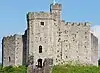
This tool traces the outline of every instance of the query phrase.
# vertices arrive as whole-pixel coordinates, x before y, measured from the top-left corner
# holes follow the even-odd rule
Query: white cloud
[[[99,50],[98,48],[99,52],[99,59],[100,57],[100,25],[94,25],[96,26],[92,26],[92,30],[97,37],[98,39],[98,46]]]

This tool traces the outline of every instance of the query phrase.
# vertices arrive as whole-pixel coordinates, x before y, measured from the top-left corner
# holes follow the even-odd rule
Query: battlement
[[[66,22],[66,24],[64,25],[68,25],[75,26],[73,25],[78,26],[89,26],[90,28],[91,23],[89,22]]]
[[[48,12],[45,12],[42,11],[38,12],[28,12],[27,17],[28,20],[39,19],[45,20],[54,19],[54,18],[53,14],[52,14]]]
[[[57,4],[51,4],[51,9],[54,10],[62,10],[62,4],[55,3]]]
[[[6,39],[10,40],[8,39],[14,39],[16,37],[21,37],[23,35],[15,34],[13,35],[11,35],[3,37],[3,40],[8,40]]]

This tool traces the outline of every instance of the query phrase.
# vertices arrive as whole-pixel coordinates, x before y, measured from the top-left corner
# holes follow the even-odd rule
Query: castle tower
[[[62,5],[57,3],[54,3],[50,5],[50,12],[53,13],[56,18],[56,20],[60,20],[61,17]]]
[[[53,31],[54,19],[56,19],[52,16],[54,15],[49,12],[29,12],[27,15],[28,28],[27,31],[27,47],[29,52],[27,53],[29,53],[29,57],[34,56],[34,65],[39,65],[37,66],[42,67],[43,63],[46,57],[47,58],[52,58],[52,48],[53,50],[52,46],[53,42],[52,44],[53,40]]]

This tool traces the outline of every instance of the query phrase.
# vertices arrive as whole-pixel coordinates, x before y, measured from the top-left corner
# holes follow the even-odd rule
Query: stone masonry
[[[89,22],[65,22],[65,21],[61,19],[62,5],[57,3],[55,4],[51,4],[50,7],[50,12],[42,12],[44,11],[38,12],[29,12],[27,15],[27,30],[26,30],[24,35],[20,36],[14,35],[15,36],[5,37],[3,39],[3,66],[14,65],[29,65],[30,63],[30,58],[33,57],[34,57],[31,62],[33,63],[34,61],[34,66],[37,67],[43,68],[45,60],[46,59],[52,59],[53,61],[52,65],[63,64],[71,62],[77,62],[84,65],[85,64],[90,64],[98,66],[98,39],[91,31],[91,27]],[[32,65],[33,67],[33,64]]]
[[[13,36],[8,36],[3,38],[3,53],[2,51],[3,55],[3,58],[2,56],[3,60],[3,66],[7,66],[12,65],[13,66],[22,65],[23,51],[23,45],[22,41],[23,43],[22,39],[22,35],[18,35],[16,34]]]

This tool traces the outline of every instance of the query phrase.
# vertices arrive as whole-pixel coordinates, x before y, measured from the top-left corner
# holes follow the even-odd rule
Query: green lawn
[[[24,66],[14,67],[10,66],[2,68],[0,65],[0,73],[26,73],[27,72],[27,68]]]
[[[52,73],[100,73],[100,67],[92,66],[78,66],[64,65],[56,65],[58,66],[54,66],[52,70]]]
[[[99,67],[93,66],[84,66],[76,65],[78,66],[66,65],[55,65],[57,66],[53,66],[52,71],[52,73],[100,73],[100,65]],[[10,66],[2,68],[0,65],[0,73],[26,73],[27,72],[27,68],[24,66],[14,67]]]

